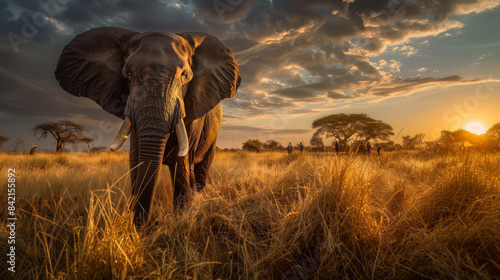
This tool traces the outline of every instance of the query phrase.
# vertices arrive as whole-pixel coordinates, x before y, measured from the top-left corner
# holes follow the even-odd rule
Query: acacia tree
[[[77,143],[80,136],[81,138],[80,134],[83,130],[82,126],[68,120],[62,120],[57,122],[52,122],[36,125],[33,129],[34,136],[40,133],[39,139],[46,138],[50,134],[56,141],[56,152],[64,152],[64,145],[68,143]]]
[[[381,121],[373,120],[375,121],[370,121],[365,124],[365,125],[361,127],[359,135],[360,137],[365,138],[365,141],[376,140],[378,139],[382,141],[387,141],[391,138],[390,137],[394,135],[392,126],[388,124]]]
[[[393,135],[392,128],[391,126],[382,122],[369,117],[365,114],[346,114],[343,113],[339,114],[334,114],[321,118],[315,120],[311,127],[317,129],[318,137],[325,135],[327,138],[334,137],[338,143],[341,150],[345,150],[349,141],[355,136],[358,137],[363,137],[368,140],[373,139],[379,139],[388,140],[391,135]]]
[[[423,133],[417,133],[419,134],[415,134],[412,138],[410,135],[406,135],[402,137],[403,147],[404,148],[410,150],[414,150],[416,145],[418,145],[421,150],[423,147],[423,139],[425,138],[425,134]]]
[[[91,137],[76,137],[78,138],[78,142],[82,143],[86,143],[89,151],[90,154],[91,152],[91,150],[90,143],[95,141],[95,139]]]
[[[10,139],[11,138],[1,135],[0,136],[0,148],[1,150],[2,145]]]
[[[264,143],[263,144],[263,148],[267,150],[275,151],[278,150],[282,150],[283,148],[282,144],[274,140],[268,140]]]
[[[16,153],[24,146],[24,142],[26,142],[21,138],[16,138],[14,144],[13,143],[14,153]]]
[[[243,143],[243,150],[245,150],[253,152],[260,152],[262,149],[263,145],[262,141],[261,143],[258,139],[250,139]]]
[[[403,148],[407,149],[408,150],[414,150],[415,147],[417,143],[417,139],[416,136],[412,137],[409,135],[404,135],[406,136],[402,136],[402,140]]]
[[[495,124],[486,132],[486,136],[491,139],[495,142],[497,143],[495,144],[500,144],[500,122]]]
[[[438,141],[444,144],[448,148],[456,148],[461,149],[465,147],[466,141],[472,144],[476,144],[480,142],[481,137],[466,130],[462,129],[457,129],[459,130],[451,131],[445,130],[441,131],[441,135]]]
[[[322,137],[322,133],[318,131],[316,131],[313,135],[310,141],[311,146],[315,146],[317,148],[324,148],[324,142]]]
[[[458,142],[460,148],[464,148],[466,142],[473,143],[475,142],[477,135],[470,132],[464,129],[459,129],[453,132],[453,136],[456,142]]]

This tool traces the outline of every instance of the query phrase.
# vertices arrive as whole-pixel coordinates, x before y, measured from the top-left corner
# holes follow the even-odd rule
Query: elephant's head
[[[83,33],[74,38],[64,49],[59,59],[55,75],[63,89],[74,95],[87,97],[93,100],[108,112],[123,119],[124,122],[111,148],[115,150],[120,147],[131,130],[137,142],[137,152],[138,162],[143,164],[137,172],[137,177],[150,178],[149,183],[155,184],[156,176],[148,172],[155,172],[162,162],[166,143],[171,133],[175,130],[179,139],[179,156],[185,156],[188,150],[188,141],[184,125],[206,114],[223,99],[234,96],[240,81],[238,67],[231,51],[214,36],[203,33],[186,33],[174,34],[163,32],[151,32],[141,33],[119,28],[98,28]]]

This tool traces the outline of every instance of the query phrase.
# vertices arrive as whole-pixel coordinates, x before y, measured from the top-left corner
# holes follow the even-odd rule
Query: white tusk
[[[179,157],[183,157],[187,155],[189,148],[189,142],[185,126],[182,117],[175,128],[177,137],[178,139],[179,150],[178,155]]]
[[[120,129],[115,138],[110,148],[111,151],[115,151],[119,149],[124,143],[128,136],[131,130],[131,123],[127,116],[125,118]]]

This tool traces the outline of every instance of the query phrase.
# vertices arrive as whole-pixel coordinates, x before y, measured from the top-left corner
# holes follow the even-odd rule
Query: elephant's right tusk
[[[183,157],[187,155],[189,148],[189,142],[185,126],[182,117],[175,128],[177,137],[178,138],[179,150],[178,155],[179,157]]]
[[[114,140],[113,143],[110,148],[111,151],[115,151],[117,150],[123,145],[131,130],[131,123],[127,116],[125,118],[121,127]]]

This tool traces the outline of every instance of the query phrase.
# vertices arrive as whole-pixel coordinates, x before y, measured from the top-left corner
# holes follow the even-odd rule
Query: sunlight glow
[[[471,122],[465,125],[464,128],[466,130],[472,133],[479,135],[483,134],[487,131],[487,127],[482,123],[480,122],[475,121],[477,122]]]

